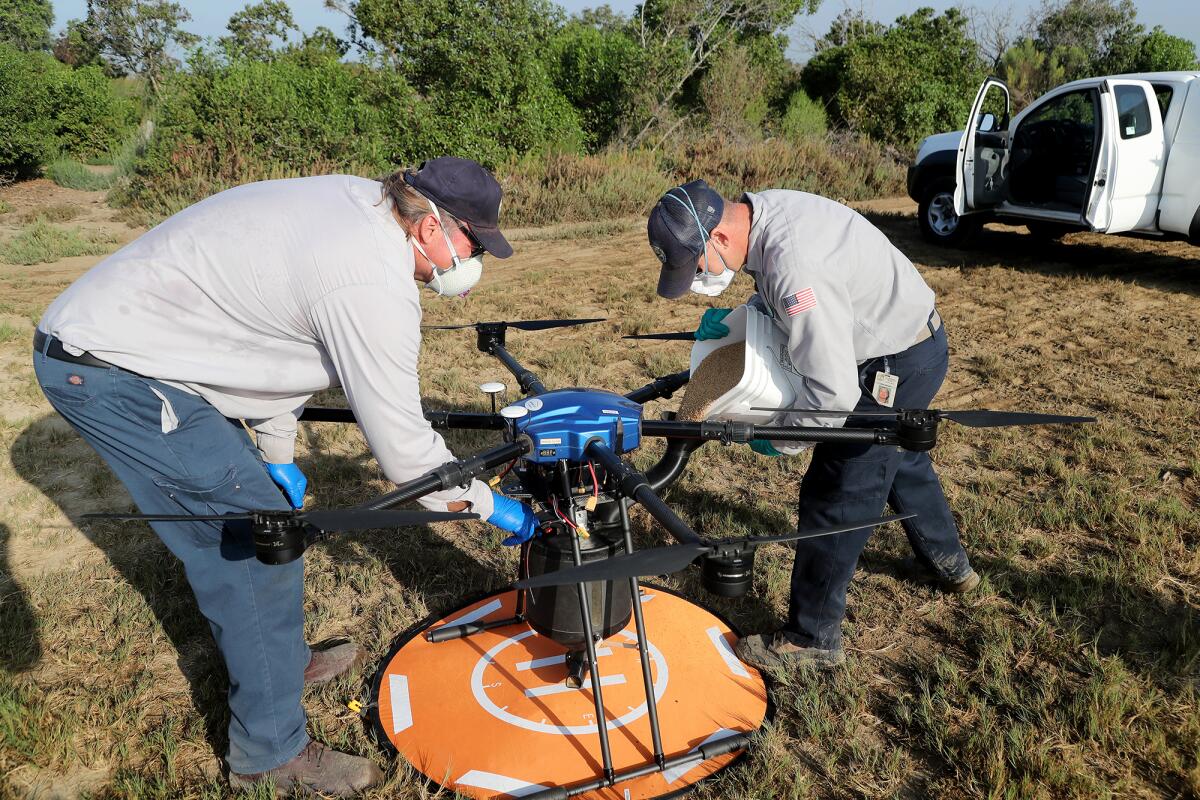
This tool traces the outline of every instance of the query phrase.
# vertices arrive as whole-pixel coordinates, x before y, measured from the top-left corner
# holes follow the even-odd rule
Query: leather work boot
[[[845,659],[844,651],[840,647],[835,649],[824,649],[801,646],[793,642],[793,634],[787,631],[781,630],[774,633],[757,634],[741,638],[735,646],[735,652],[742,661],[763,670],[769,670],[779,668],[793,668],[802,664],[810,664],[819,668],[829,668],[842,664]]]
[[[312,649],[310,661],[304,672],[304,686],[317,686],[325,684],[336,678],[359,668],[366,661],[368,654],[363,648],[351,641],[324,646],[318,645]]]
[[[305,795],[319,795],[343,798],[352,797],[364,790],[378,785],[383,777],[381,770],[369,759],[335,751],[315,741],[311,741],[296,757],[281,766],[263,773],[241,775],[230,772],[229,783],[232,788],[245,789],[273,780],[276,797],[282,797],[298,789]]]
[[[903,565],[904,570],[914,577],[927,582],[935,582],[942,591],[955,594],[966,594],[976,589],[981,581],[981,577],[975,570],[970,569],[967,574],[955,579],[947,579],[940,576],[927,564],[919,558],[913,556],[904,560]]]

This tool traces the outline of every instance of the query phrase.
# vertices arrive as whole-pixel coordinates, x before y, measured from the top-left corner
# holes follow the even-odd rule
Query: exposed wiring
[[[574,531],[578,532],[578,528],[577,525],[567,518],[559,509],[556,497],[551,496],[551,505],[557,517]]]
[[[588,462],[588,468],[591,475],[593,486],[592,498],[598,498],[598,481],[596,473],[594,469],[593,463],[590,459]]]

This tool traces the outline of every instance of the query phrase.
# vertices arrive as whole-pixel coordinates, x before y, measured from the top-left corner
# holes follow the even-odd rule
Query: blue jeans
[[[913,513],[918,516],[901,523],[917,558],[942,578],[953,581],[967,576],[972,568],[959,540],[959,532],[928,453],[883,446],[821,443],[814,447],[811,464],[800,485],[799,529],[819,528],[880,516],[888,503],[898,513]],[[845,614],[848,588],[859,557],[873,531],[868,529],[798,542],[792,576],[789,621],[785,627],[800,645],[833,650],[841,645],[841,624]],[[895,355],[873,359],[858,367],[862,393],[855,411],[886,411],[871,397],[876,374],[886,367],[900,379],[895,395],[897,408],[927,408],[941,386],[947,372],[948,350],[944,324],[933,336]],[[846,426],[867,427],[880,424],[878,418],[850,416]]]
[[[38,381],[49,402],[104,459],[144,513],[216,514],[257,509],[289,509],[289,505],[265,471],[257,452],[239,421],[227,419],[202,398],[115,367],[97,368],[56,360],[35,351],[34,365]],[[202,614],[207,618],[229,674],[229,769],[242,774],[266,771],[289,761],[307,745],[306,717],[301,704],[304,670],[311,654],[303,636],[303,559],[281,566],[267,566],[255,559],[249,523],[152,523],[152,528],[171,552],[181,560]]]

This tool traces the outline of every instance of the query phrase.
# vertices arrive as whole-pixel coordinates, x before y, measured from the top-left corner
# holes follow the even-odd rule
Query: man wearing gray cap
[[[691,291],[717,297],[743,270],[753,278],[757,292],[749,304],[769,316],[787,334],[792,364],[803,379],[794,405],[814,411],[868,412],[889,408],[927,408],[945,378],[948,360],[946,335],[932,293],[910,261],[861,215],[840,203],[799,191],[773,190],[743,194],[737,202],[727,201],[700,179],[667,191],[647,221],[650,245],[661,264],[658,294],[675,299]],[[967,592],[980,583],[960,543],[958,529],[928,455],[890,447],[823,443],[816,446],[800,489],[799,528],[827,527],[879,515],[888,502],[898,512],[918,515],[902,523],[919,565],[933,574],[946,591]],[[789,619],[780,631],[743,638],[736,648],[742,659],[761,668],[806,663],[832,666],[845,660],[840,636],[848,586],[870,530],[799,541],[792,576]],[[730,332],[721,321],[729,309],[707,309],[695,336],[699,339],[721,338]],[[847,418],[789,413],[774,424],[841,426]],[[763,455],[797,454],[805,447],[796,443],[755,441],[751,448]],[[877,424],[877,417],[847,417],[855,427]]]
[[[37,325],[33,358],[37,378],[49,402],[110,465],[142,512],[193,515],[302,507],[306,480],[292,460],[298,416],[312,393],[340,385],[384,474],[395,483],[410,480],[454,458],[423,416],[417,372],[421,338],[420,285],[446,298],[466,294],[480,278],[485,251],[503,259],[513,252],[497,225],[502,191],[493,176],[472,160],[445,157],[376,181],[342,174],[245,184],[210,197],[174,215],[90,270],[54,301]],[[368,759],[334,751],[309,738],[301,696],[304,687],[327,682],[361,664],[367,653],[353,643],[326,650],[311,649],[304,641],[303,559],[272,567],[256,561],[248,526],[202,522],[155,522],[151,527],[179,560],[228,670],[230,719],[227,761],[235,788],[273,781],[277,789],[346,796],[380,782],[380,770]],[[528,507],[475,481],[419,499],[429,510],[472,511],[512,534],[505,543],[523,542],[535,534],[536,518]],[[242,421],[258,435],[252,444]]]

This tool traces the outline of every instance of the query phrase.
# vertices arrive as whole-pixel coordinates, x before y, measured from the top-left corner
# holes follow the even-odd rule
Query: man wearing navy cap
[[[49,402],[105,459],[144,513],[206,514],[303,506],[306,479],[292,461],[298,414],[314,392],[340,385],[384,474],[395,483],[409,480],[455,458],[423,417],[417,373],[421,315],[419,284],[445,296],[463,295],[479,280],[485,251],[503,259],[513,252],[498,227],[501,187],[485,169],[466,159],[440,158],[376,181],[341,175],[250,183],[210,197],[171,217],[94,267],[56,299],[39,322],[34,342],[35,372]],[[316,651],[303,638],[303,558],[277,567],[256,561],[248,531],[199,522],[152,524],[156,533],[185,566],[187,578],[228,668],[230,712],[228,762],[231,784],[240,788],[273,779],[277,787],[345,797],[379,782],[381,773],[369,760],[331,750],[309,738],[301,698],[302,687],[326,682],[359,666],[367,654],[354,643]],[[428,495],[418,502],[432,510],[470,510],[512,534],[505,543],[523,542],[535,533],[536,520],[528,507],[475,482]],[[252,444],[241,420],[258,434]]]
[[[948,360],[946,336],[931,291],[909,260],[863,217],[842,204],[801,191],[775,190],[744,194],[737,202],[727,201],[700,179],[668,191],[654,208],[647,223],[650,246],[661,264],[657,293],[666,298],[679,298],[691,291],[717,297],[742,270],[753,278],[757,291],[749,304],[769,316],[788,336],[791,361],[803,379],[794,406],[824,412],[878,411],[887,408],[927,408],[945,378]],[[944,590],[970,592],[980,581],[958,539],[960,534],[928,455],[874,445],[817,444],[800,488],[799,527],[803,529],[831,526],[879,515],[888,502],[897,512],[917,514],[903,524],[918,564],[935,575]],[[870,530],[797,542],[788,621],[780,631],[743,638],[736,648],[742,659],[762,668],[809,663],[832,666],[845,660],[840,636],[848,586]],[[730,309],[707,309],[696,333],[697,339],[720,339],[730,332],[721,321]],[[773,424],[842,426],[847,417],[782,414]],[[751,448],[764,455],[796,454],[806,447],[797,443],[756,441]],[[870,426],[876,419],[847,415],[854,426]]]

